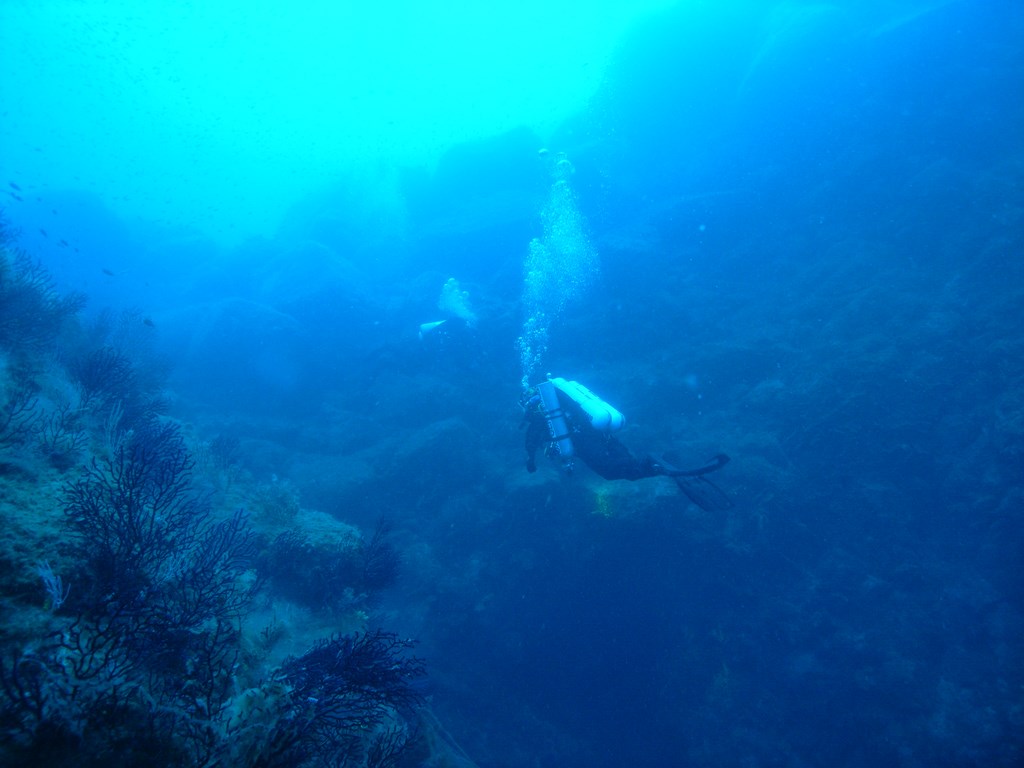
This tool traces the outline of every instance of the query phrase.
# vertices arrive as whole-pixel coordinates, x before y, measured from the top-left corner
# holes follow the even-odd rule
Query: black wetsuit
[[[649,456],[638,457],[613,436],[595,429],[580,406],[559,390],[557,396],[566,421],[575,456],[579,458],[601,477],[608,480],[635,480],[664,475],[670,476],[685,495],[696,505],[707,511],[722,511],[732,507],[732,502],[726,494],[704,476],[719,469],[730,461],[726,454],[717,454],[701,467],[683,470]],[[539,396],[535,396],[526,404],[522,425],[527,426],[526,439],[527,469],[530,473],[536,471],[535,455],[540,448],[553,442]],[[548,454],[557,449],[548,447]]]
[[[556,392],[566,420],[574,450],[574,454],[596,473],[607,480],[637,480],[666,474],[664,468],[647,456],[640,458],[632,454],[624,444],[610,434],[595,429],[580,406],[561,391]],[[552,439],[539,401],[527,406],[524,418],[527,428],[526,436],[527,470],[533,473],[536,469],[535,457],[537,451]]]

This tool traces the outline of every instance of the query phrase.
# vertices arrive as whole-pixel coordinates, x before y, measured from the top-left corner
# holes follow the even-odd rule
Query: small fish
[[[152,328],[155,328],[155,324],[150,317],[145,317],[142,322],[145,325]]]
[[[69,243],[64,239],[59,240],[59,246],[64,248],[69,247]]]
[[[19,185],[13,182],[9,182],[9,186],[13,189],[17,191],[21,191],[21,189]]]
[[[109,269],[103,267],[102,272],[103,274],[111,277],[115,276],[115,273]]]
[[[39,228],[39,233],[43,236],[48,238],[48,234],[45,229],[41,228]]]
[[[23,201],[23,199],[20,195],[13,193],[15,192],[9,192],[10,196],[19,201]]]

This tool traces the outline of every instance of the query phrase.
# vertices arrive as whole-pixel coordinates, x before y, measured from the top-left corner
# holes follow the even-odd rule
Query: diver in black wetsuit
[[[703,476],[724,466],[730,460],[726,454],[718,454],[703,466],[693,469],[683,470],[651,455],[637,457],[620,441],[609,432],[596,429],[579,403],[560,389],[554,389],[567,431],[562,437],[571,440],[572,455],[579,458],[596,473],[607,480],[636,480],[658,476],[671,476],[680,488],[695,504],[709,511],[727,509],[733,505],[727,496]],[[527,456],[526,467],[528,472],[536,472],[536,452],[546,445],[545,454],[553,458],[560,456],[560,438],[555,437],[540,395],[534,388],[525,393],[520,403],[525,411],[519,428],[526,427],[525,445]],[[571,460],[563,460],[563,466],[570,472],[572,467]]]

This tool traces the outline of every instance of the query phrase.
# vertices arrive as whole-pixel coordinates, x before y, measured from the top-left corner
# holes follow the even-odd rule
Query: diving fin
[[[672,453],[666,453],[661,462],[666,474],[674,480],[680,489],[693,503],[706,511],[722,511],[730,508],[734,505],[724,491],[703,476],[724,467],[731,460],[727,454],[717,454],[700,467],[688,470],[679,470],[671,464],[677,457]]]
[[[693,477],[675,476],[673,478],[680,489],[694,504],[706,511],[723,511],[731,508],[733,503],[724,492],[714,484],[702,476]]]
[[[730,457],[725,454],[718,454],[703,465],[694,469],[686,470],[678,469],[675,465],[675,454],[667,452],[659,463],[665,468],[665,474],[674,477],[698,477],[716,471],[724,466],[730,461]]]

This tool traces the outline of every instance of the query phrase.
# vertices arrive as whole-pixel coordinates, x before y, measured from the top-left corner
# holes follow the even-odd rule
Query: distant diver
[[[574,460],[578,458],[599,475],[608,480],[636,480],[659,476],[671,477],[682,491],[694,504],[708,511],[717,511],[730,508],[732,503],[723,491],[706,479],[706,475],[723,467],[730,460],[726,454],[718,454],[702,466],[692,469],[679,469],[673,462],[650,455],[637,457],[612,434],[626,423],[622,414],[578,382],[551,377],[526,390],[520,402],[524,412],[520,428],[526,427],[525,447],[527,456],[526,467],[528,472],[536,472],[536,453],[542,446],[549,458],[558,459],[567,472],[571,472]]]

